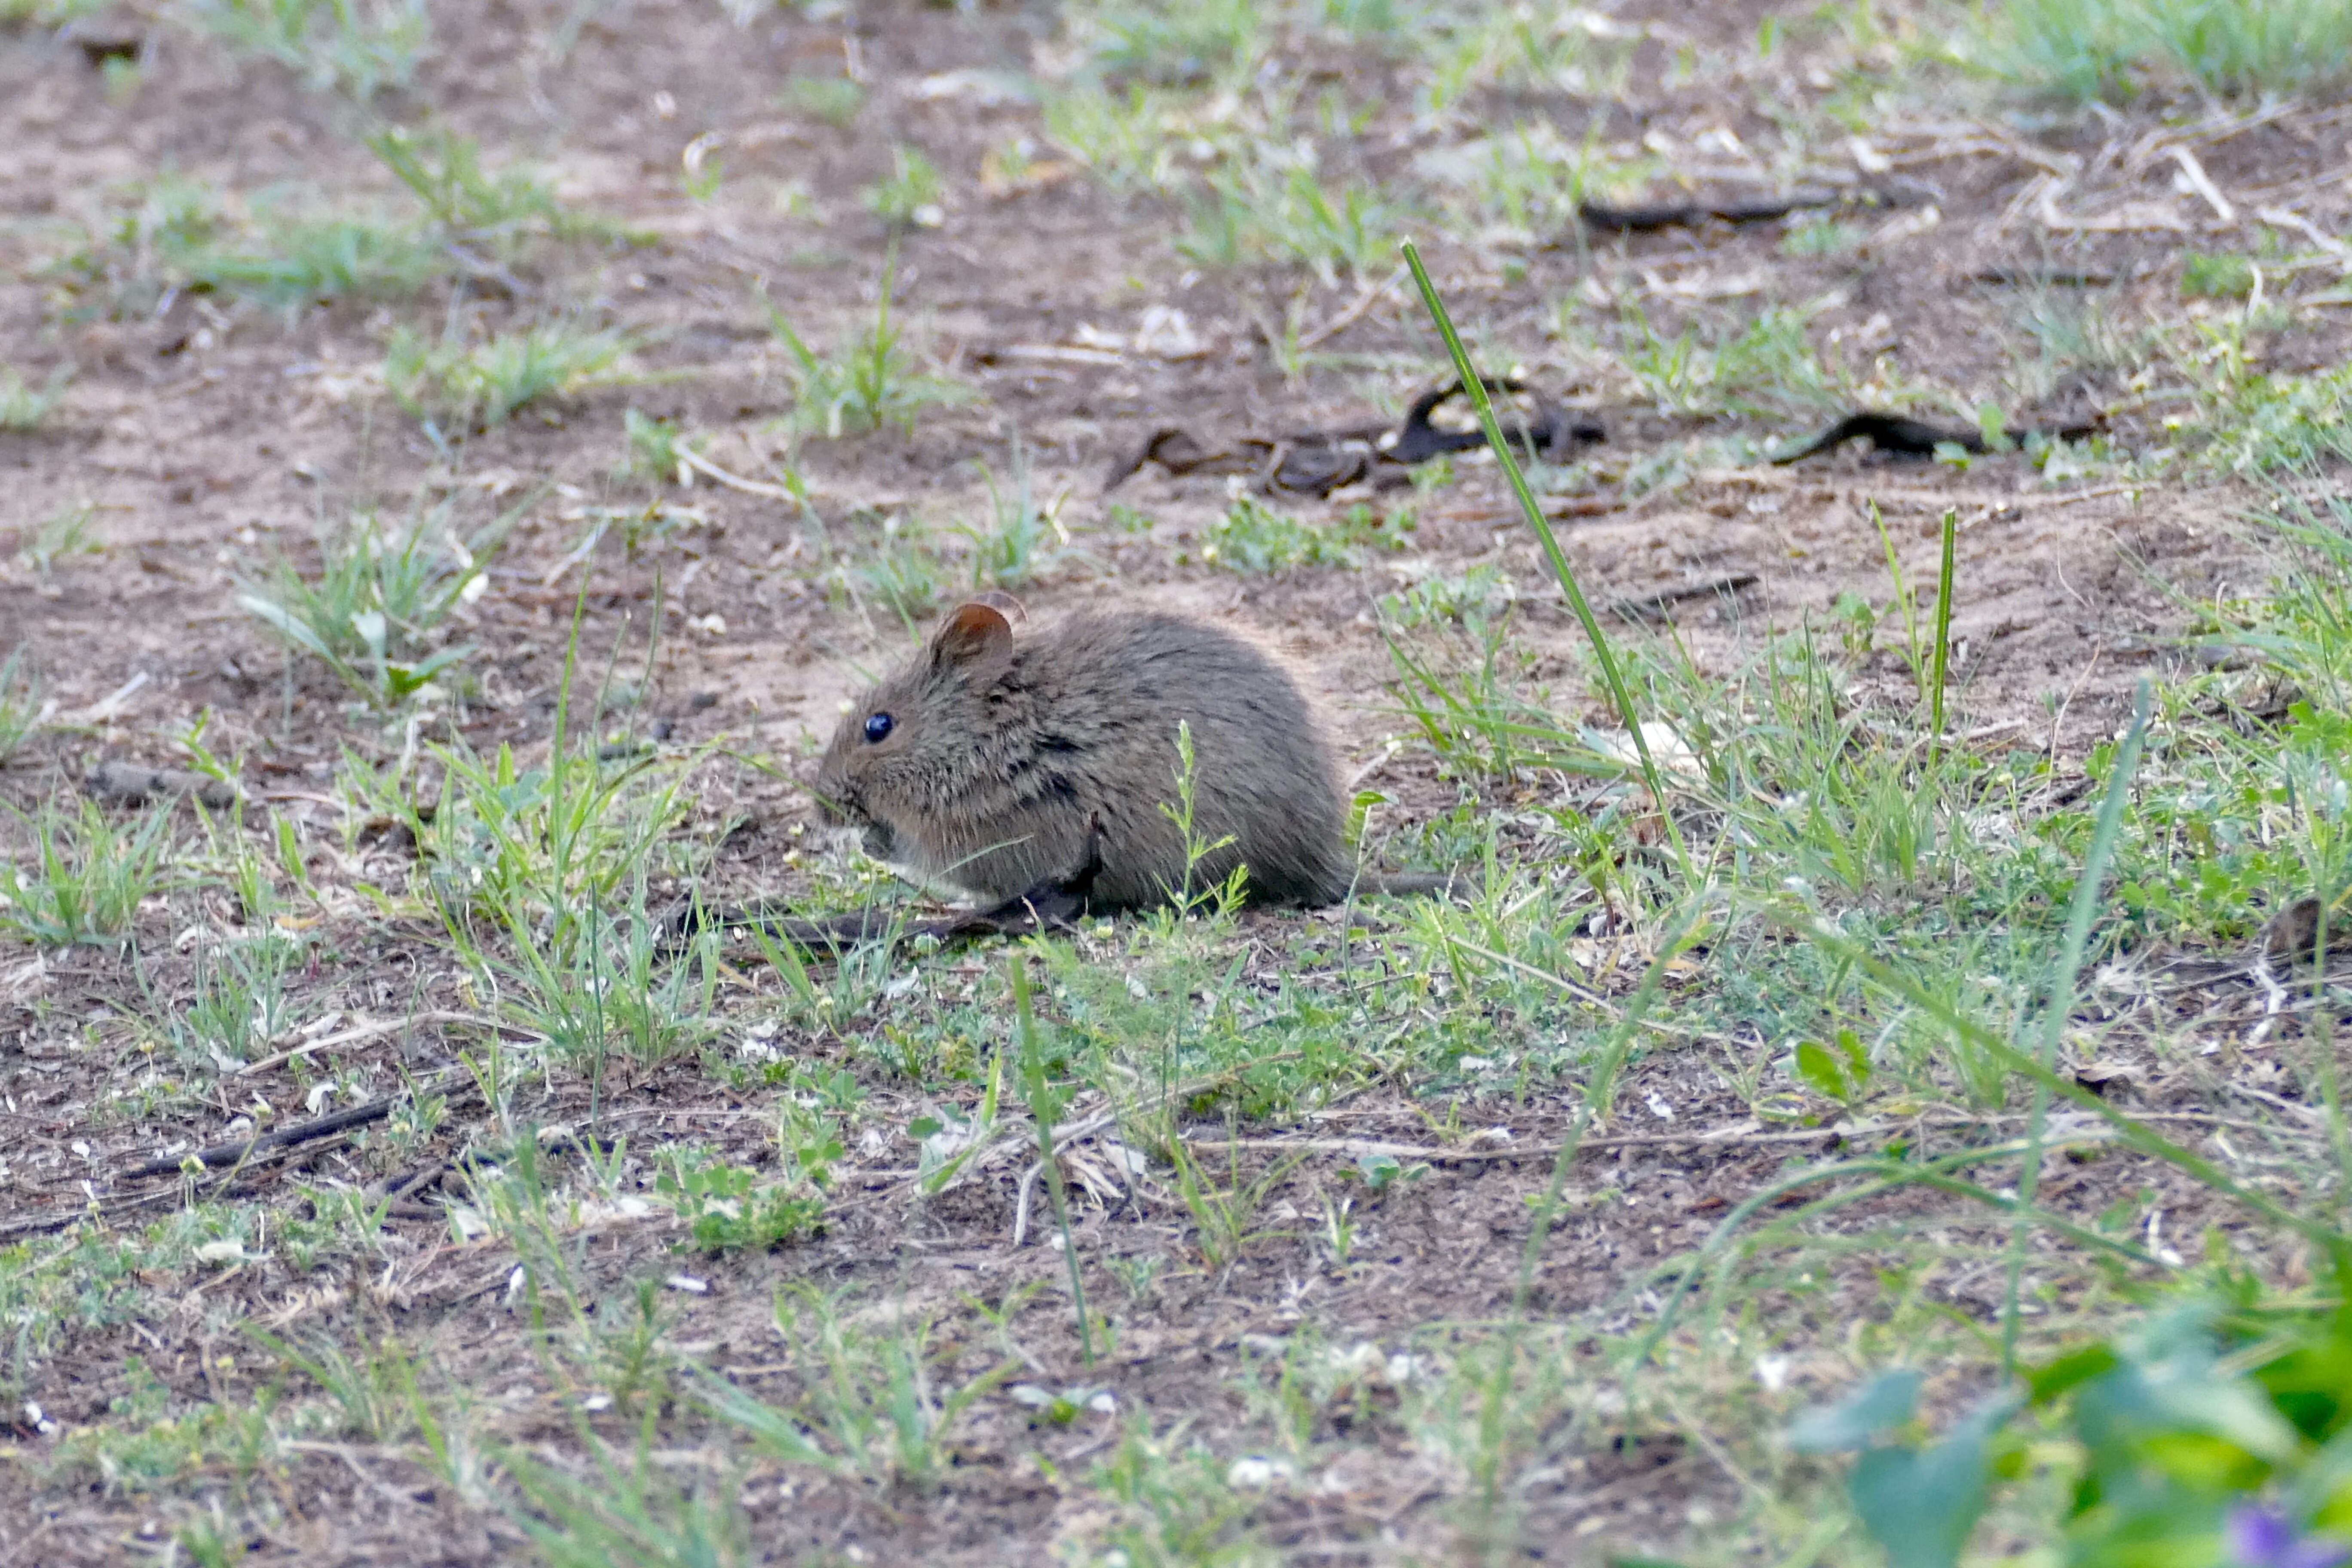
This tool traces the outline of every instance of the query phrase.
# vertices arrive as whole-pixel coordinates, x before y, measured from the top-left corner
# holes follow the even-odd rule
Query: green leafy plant
[[[613,225],[567,210],[547,180],[520,167],[491,172],[484,168],[476,141],[442,127],[419,132],[393,126],[367,137],[366,145],[425,208],[436,237],[441,243],[484,247],[492,256],[510,260],[534,237],[566,239],[613,235]]]
[[[990,518],[984,526],[961,525],[954,531],[971,542],[973,586],[1015,588],[1028,584],[1072,553],[1070,535],[1059,518],[1066,489],[1041,503],[1036,497],[1027,453],[1016,435],[1012,447],[1010,484],[1000,489],[996,475],[982,462],[978,465],[990,497]]]
[[[37,525],[17,551],[18,561],[47,579],[61,558],[97,552],[89,526],[97,512],[94,504],[85,500],[60,509]]]
[[[273,581],[247,584],[238,603],[287,645],[319,658],[348,687],[380,709],[394,709],[467,657],[470,647],[446,645],[440,633],[446,621],[488,589],[486,563],[521,510],[514,509],[468,539],[460,539],[451,523],[451,502],[417,513],[404,532],[390,532],[374,512],[362,513],[322,544],[320,571],[310,578],[280,561]]]
[[[254,216],[259,245],[247,250],[222,244],[184,249],[178,260],[194,284],[247,297],[285,312],[335,299],[398,299],[414,293],[445,270],[446,260],[427,237],[396,225],[362,218],[283,214],[270,206],[257,206]]]
[[[151,810],[129,828],[118,826],[95,803],[83,799],[70,811],[47,801],[32,816],[9,811],[32,837],[33,853],[27,861],[0,858],[0,930],[26,941],[59,945],[110,942],[127,932],[142,901],[157,887],[171,847],[168,809]]]
[[[42,686],[37,668],[34,666],[25,647],[19,646],[0,661],[0,765],[5,765],[13,754],[39,726],[42,714]]]
[[[184,1005],[165,1008],[157,1023],[184,1059],[226,1068],[239,1066],[268,1047],[295,1022],[294,1005],[286,983],[307,953],[304,942],[267,929],[256,935],[203,942],[197,947],[194,975],[194,994]]]
[[[846,130],[855,122],[866,97],[865,87],[844,76],[795,75],[788,78],[777,99],[781,105],[830,123],[837,129]]]
[[[837,356],[820,355],[805,342],[776,307],[761,296],[774,335],[791,355],[785,369],[794,392],[789,417],[794,427],[836,438],[895,425],[909,435],[923,409],[967,401],[971,390],[956,382],[919,371],[915,358],[901,344],[902,331],[890,314],[896,271],[895,251],[884,268],[872,326],[852,335]]]
[[[63,402],[65,391],[73,377],[70,368],[60,367],[52,373],[42,386],[37,388],[14,368],[0,363],[0,431],[28,433],[38,430]]]
[[[1360,566],[1369,549],[1402,550],[1408,545],[1412,521],[1410,512],[1381,515],[1367,506],[1352,507],[1334,522],[1308,523],[1249,496],[1237,497],[1200,539],[1197,551],[1203,563],[1243,574],[1265,574],[1309,565]]]
[[[927,1323],[895,1324],[880,1332],[867,1331],[835,1296],[801,1285],[778,1296],[774,1314],[776,1328],[793,1350],[802,1399],[797,1408],[777,1408],[714,1373],[700,1373],[700,1395],[712,1414],[743,1434],[765,1456],[786,1465],[814,1468],[825,1475],[930,1489],[941,1480],[954,1460],[950,1440],[968,1411],[1017,1369],[1019,1363],[1008,1361],[955,1385],[947,1384],[936,1374]]]
[[[658,485],[688,482],[692,476],[680,457],[681,447],[691,452],[694,448],[677,421],[652,417],[631,406],[624,414],[625,456],[615,470],[618,476],[649,480]]]
[[[396,328],[387,344],[383,373],[387,390],[412,415],[472,428],[495,426],[534,400],[622,381],[613,369],[634,344],[630,334],[619,329],[587,331],[562,322],[546,322],[520,331],[501,332],[478,344],[431,343],[407,327]]]
[[[2190,250],[2183,255],[2180,292],[2192,297],[2243,299],[2251,293],[2254,279],[2253,258],[2239,254],[2208,254]]]
[[[2242,97],[2322,90],[2352,77],[2352,15],[2332,0],[2009,0],[1980,12],[1981,45],[1974,56],[2021,87],[2077,101],[2126,101],[2150,85],[2184,81],[2217,96]]]
[[[1858,1452],[1847,1485],[1857,1517],[1898,1568],[1954,1568],[2000,1483],[2053,1470],[2067,1485],[2038,1491],[2069,1500],[2055,1524],[2069,1563],[2088,1564],[2133,1559],[2272,1565],[2339,1561],[2352,1550],[2352,1485],[2342,1460],[2352,1419],[2352,1310],[2258,1302],[2247,1283],[2218,1297],[2178,1299],[2133,1326],[2029,1371],[2021,1388],[1995,1392],[1931,1442],[1916,1437],[1921,1374],[1906,1368],[1883,1373],[1836,1404],[1807,1413],[1790,1428],[1790,1444],[1805,1453]]]
[[[274,59],[298,74],[314,89],[334,89],[363,103],[385,87],[408,87],[433,44],[429,0],[175,0],[169,11],[175,20],[241,51]]]
[[[708,1254],[743,1249],[763,1250],[810,1234],[822,1221],[824,1205],[820,1190],[828,1172],[822,1162],[802,1167],[795,1181],[783,1184],[763,1183],[752,1170],[730,1165],[702,1149],[674,1145],[663,1151],[664,1168],[656,1175],[655,1190],[688,1226],[695,1246]]]
[[[864,193],[862,199],[867,208],[894,227],[938,227],[944,220],[944,184],[937,169],[919,150],[902,145],[893,150],[893,173]]]

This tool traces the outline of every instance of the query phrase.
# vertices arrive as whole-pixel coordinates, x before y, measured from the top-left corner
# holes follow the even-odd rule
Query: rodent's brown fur
[[[1265,653],[1238,636],[1170,615],[1076,615],[1045,630],[1015,636],[1005,612],[1022,614],[1007,595],[960,605],[918,654],[845,711],[819,771],[815,788],[828,822],[862,829],[866,852],[917,877],[957,887],[989,909],[1045,886],[1078,888],[1089,911],[1161,905],[1182,888],[1186,871],[1183,836],[1162,805],[1178,802],[1179,723],[1189,726],[1193,750],[1193,840],[1215,845],[1192,870],[1193,890],[1219,885],[1236,865],[1247,866],[1246,895],[1255,903],[1318,906],[1342,902],[1350,892],[1425,892],[1449,886],[1445,877],[1360,877],[1344,840],[1345,805],[1316,715],[1292,679]],[[889,714],[888,734],[869,742],[868,720]]]

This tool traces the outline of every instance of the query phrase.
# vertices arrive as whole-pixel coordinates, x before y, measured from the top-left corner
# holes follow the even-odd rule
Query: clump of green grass
[[[239,1066],[266,1049],[295,1022],[294,1001],[286,985],[308,951],[302,942],[266,927],[255,935],[201,942],[194,953],[194,994],[184,1005],[166,1009],[155,1023],[184,1060],[225,1068]]]
[[[105,0],[0,0],[0,27],[58,27],[101,9]]]
[[[775,337],[791,356],[784,369],[793,384],[793,399],[787,418],[795,428],[835,439],[895,425],[909,435],[923,410],[968,401],[971,391],[958,382],[921,371],[914,355],[902,345],[903,333],[891,311],[895,275],[895,254],[883,274],[872,324],[853,333],[836,354],[821,354],[803,339],[773,303],[761,297]]]
[[[611,222],[567,208],[545,177],[516,166],[493,172],[484,168],[476,141],[443,127],[422,132],[391,128],[368,137],[366,144],[425,208],[436,241],[483,247],[500,259],[512,260],[530,240],[543,237],[562,240],[616,237],[620,232]]]
[[[677,421],[649,416],[634,406],[624,412],[625,453],[614,471],[618,477],[650,480],[658,485],[687,482],[691,474],[680,458],[680,448],[694,449]]]
[[[1264,504],[1253,497],[1242,496],[1201,536],[1197,552],[1202,563],[1242,574],[1265,574],[1309,565],[1360,566],[1367,550],[1405,548],[1413,522],[1409,513],[1382,514],[1365,505],[1356,505],[1333,522],[1309,523]]]
[[[2210,255],[2191,250],[2183,255],[2180,291],[2189,297],[2244,299],[2251,293],[2254,279],[2253,258],[2237,254]]]
[[[585,330],[569,323],[551,321],[520,331],[503,332],[475,344],[431,343],[409,328],[396,329],[385,350],[384,381],[393,396],[411,414],[463,428],[480,429],[495,426],[534,400],[619,382],[613,370],[633,344],[629,334],[619,329]]]
[[[4,765],[39,725],[42,704],[42,685],[26,647],[19,646],[0,661],[0,765]]]
[[[238,603],[289,647],[319,658],[356,694],[381,710],[395,709],[470,654],[469,647],[447,645],[442,629],[450,617],[487,590],[486,561],[497,549],[516,513],[511,511],[469,539],[461,540],[451,524],[449,502],[416,515],[404,531],[388,531],[375,513],[362,512],[322,544],[322,566],[316,577],[306,577],[281,561],[271,581],[246,585]]]
[[[1662,334],[1638,305],[1628,305],[1621,321],[1622,362],[1643,393],[1662,411],[1696,417],[1740,415],[1820,413],[1849,407],[1855,399],[1851,381],[1825,365],[1811,343],[1807,315],[1802,310],[1770,305],[1742,325],[1686,325],[1670,336]]]
[[[1141,0],[1114,0],[1073,7],[1069,25],[1086,41],[1088,76],[1114,82],[1147,82],[1160,87],[1199,86],[1228,73],[1244,72],[1263,50],[1263,27],[1257,0],[1211,0],[1205,5],[1171,6]]]
[[[2228,98],[2322,91],[2352,79],[2352,12],[2336,0],[2010,0],[1981,14],[1986,60],[1996,72],[2026,88],[2074,101],[2126,101],[2149,87],[2180,81],[2209,94]]]
[[[972,545],[971,577],[974,587],[1018,588],[1033,581],[1074,553],[1070,535],[1059,518],[1066,489],[1041,502],[1036,497],[1026,450],[1016,437],[1013,447],[1009,486],[1000,489],[996,475],[983,463],[979,466],[990,497],[990,514],[986,522],[956,529]]]
[[[1391,266],[1396,243],[1411,214],[1371,184],[1352,184],[1333,191],[1311,169],[1297,168],[1279,174],[1253,165],[1215,173],[1206,195],[1192,198],[1191,226],[1175,242],[1180,254],[1208,265],[1230,268],[1267,261],[1304,265],[1329,286],[1342,270],[1354,278]]]
[[[142,900],[157,888],[170,847],[168,808],[151,811],[131,828],[119,827],[95,803],[81,799],[70,810],[52,799],[29,816],[11,811],[33,840],[29,859],[0,858],[0,930],[27,942],[60,945],[110,942],[127,931]]]
[[[71,556],[97,552],[100,547],[93,540],[90,528],[97,508],[86,500],[62,508],[40,522],[19,548],[16,560],[44,578],[49,577],[59,561]]]
[[[2352,366],[2303,374],[2260,371],[2246,348],[2251,324],[2243,312],[2224,322],[2195,322],[2198,342],[2175,345],[2170,360],[2189,382],[2195,413],[2186,426],[2196,439],[2192,461],[2205,470],[2252,475],[2308,469],[2320,461],[2352,454]]]
[[[104,233],[54,268],[79,291],[98,294],[117,310],[141,313],[174,288],[251,300],[284,312],[344,298],[401,299],[454,274],[481,278],[513,294],[529,289],[510,270],[539,243],[630,237],[619,225],[567,208],[543,176],[523,168],[485,169],[474,141],[444,129],[412,131],[394,128],[369,136],[366,144],[415,201],[396,210],[339,202],[310,189],[275,191],[242,204],[194,181],[167,174],[152,179]]]
[[[255,216],[259,245],[252,249],[209,247],[186,252],[178,258],[191,285],[248,297],[272,308],[289,311],[333,299],[402,298],[415,293],[446,270],[446,260],[428,239],[398,225],[362,218],[284,216],[265,207]]]
[[[915,624],[936,610],[945,595],[950,567],[932,545],[920,521],[902,512],[894,512],[883,520],[877,538],[858,561],[837,571],[836,580],[847,586],[853,597],[873,597],[912,630]]]
[[[866,89],[856,81],[842,76],[795,75],[788,79],[777,100],[781,106],[804,113],[845,131],[854,124],[866,99]]]
[[[1790,224],[1779,247],[1783,255],[1798,258],[1821,258],[1844,255],[1857,248],[1866,237],[1866,231],[1857,225],[1827,216],[1817,216]]]
[[[316,90],[333,90],[363,103],[386,88],[407,88],[433,47],[432,20],[428,0],[176,0],[168,12],[174,21],[240,52],[278,61]]]
[[[944,221],[944,183],[934,164],[918,149],[902,145],[893,150],[893,174],[863,193],[863,204],[893,227],[939,227]]]
[[[43,386],[36,387],[13,367],[0,363],[0,431],[28,433],[38,430],[61,404],[73,372],[62,366],[52,373]]]

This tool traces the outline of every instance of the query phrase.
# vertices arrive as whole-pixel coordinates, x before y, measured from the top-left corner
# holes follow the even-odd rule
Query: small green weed
[[[500,1461],[529,1507],[509,1506],[516,1524],[553,1568],[746,1568],[759,1560],[747,1518],[726,1487],[709,1481],[684,1491],[643,1445],[624,1464],[608,1446],[591,1437],[591,1466],[582,1474],[520,1449],[502,1452]]]
[[[1823,258],[1845,255],[1858,248],[1868,236],[1862,226],[1828,216],[1817,216],[1790,224],[1779,247],[1783,255],[1794,258]]]
[[[304,960],[307,946],[299,941],[268,929],[245,938],[224,938],[200,942],[195,951],[193,999],[167,1008],[153,1022],[184,1060],[229,1070],[265,1050],[295,1023],[295,1005],[285,984]]]
[[[847,587],[852,598],[871,596],[910,628],[934,612],[945,595],[950,565],[932,546],[922,523],[904,512],[894,512],[884,520],[873,545],[846,565],[835,568],[835,580]]]
[[[97,553],[100,548],[93,540],[90,526],[98,511],[94,504],[86,500],[65,507],[42,521],[18,549],[17,559],[45,579],[52,574],[60,559],[80,554]]]
[[[1230,71],[1244,76],[1261,49],[1261,20],[1257,0],[1211,0],[1201,5],[1171,5],[1146,0],[1115,0],[1111,3],[1074,8],[1070,26],[1088,49],[1088,75],[1109,81],[1137,80],[1164,87],[1198,86]]]
[[[625,456],[615,470],[617,477],[649,480],[658,485],[688,483],[692,475],[679,456],[681,445],[692,451],[677,421],[647,416],[633,405],[624,414]]]
[[[385,385],[403,407],[418,416],[477,430],[497,426],[533,400],[623,381],[614,368],[633,345],[630,335],[618,328],[589,331],[561,322],[547,322],[520,331],[502,332],[477,344],[430,343],[408,328],[396,329],[387,345],[384,370]]]
[[[2244,299],[2251,293],[2254,279],[2254,264],[2252,258],[2238,254],[2209,254],[2190,250],[2183,255],[2180,291],[2189,297]]]
[[[408,88],[433,44],[429,0],[174,0],[169,13],[183,25],[220,40],[233,49],[276,60],[299,75],[315,90],[334,90],[362,103],[385,88]]]
[[[795,75],[788,78],[777,99],[780,106],[816,118],[844,131],[854,124],[867,97],[864,87],[856,81],[842,76]]]
[[[1264,261],[1300,264],[1310,268],[1328,287],[1336,284],[1340,270],[1358,278],[1391,266],[1396,242],[1411,215],[1370,184],[1353,184],[1333,194],[1310,169],[1294,168],[1280,175],[1253,167],[1213,174],[1207,195],[1192,198],[1191,228],[1175,242],[1180,254],[1202,264],[1232,268]]]
[[[445,260],[427,238],[391,225],[362,218],[289,216],[267,206],[256,209],[255,222],[261,246],[248,252],[219,247],[188,250],[180,258],[192,283],[245,296],[286,312],[333,299],[399,299],[415,293],[445,270]]]
[[[893,150],[893,174],[865,192],[861,199],[867,208],[894,227],[939,227],[944,221],[944,184],[935,166],[919,150],[903,145]]]
[[[27,942],[59,945],[111,942],[127,932],[142,901],[157,888],[171,848],[169,809],[153,809],[129,827],[119,826],[95,803],[80,799],[70,812],[53,800],[43,803],[33,816],[9,811],[33,837],[33,854],[22,864],[13,857],[0,860],[0,930]]]
[[[782,1344],[791,1347],[792,1372],[803,1397],[790,1411],[767,1405],[714,1374],[702,1374],[702,1397],[713,1415],[738,1430],[769,1458],[838,1477],[928,1490],[941,1481],[955,1459],[950,1439],[966,1413],[1016,1369],[1018,1363],[1003,1363],[953,1386],[942,1386],[926,1324],[908,1324],[878,1333],[865,1331],[844,1309],[841,1298],[802,1285],[777,1297],[773,1319]]]
[[[27,647],[19,646],[0,661],[0,765],[5,765],[18,748],[40,727],[43,713],[42,685],[37,668],[32,663]]]
[[[2181,81],[2218,97],[2250,97],[2324,90],[2352,77],[2352,14],[2335,0],[2010,0],[1979,12],[1978,59],[2021,87],[2074,101],[2126,101],[2147,89]]]
[[[1301,566],[1332,564],[1352,569],[1361,565],[1367,550],[1402,550],[1407,546],[1413,521],[1408,512],[1381,514],[1364,505],[1354,506],[1335,521],[1319,525],[1305,522],[1246,495],[1234,499],[1224,514],[1198,542],[1199,559],[1205,564],[1244,574],[1268,574]]]
[[[1709,331],[1688,325],[1671,337],[1661,336],[1644,312],[1629,305],[1622,322],[1622,362],[1643,392],[1661,411],[1696,417],[1738,415],[1820,413],[1849,407],[1857,400],[1850,380],[1827,369],[1811,347],[1804,311],[1782,306],[1769,307],[1738,330]]]
[[[388,531],[374,512],[362,512],[321,543],[322,568],[315,578],[305,577],[281,560],[271,582],[246,584],[238,603],[290,647],[317,657],[354,692],[383,710],[398,707],[468,655],[471,647],[447,645],[441,629],[452,616],[488,589],[485,561],[495,552],[520,508],[461,541],[451,522],[451,501],[417,513],[403,533]]]
[[[788,417],[795,428],[835,438],[895,425],[909,435],[922,410],[967,401],[971,389],[946,378],[919,372],[914,356],[901,346],[902,331],[891,316],[891,300],[896,276],[895,254],[884,271],[872,326],[852,335],[838,356],[821,356],[803,341],[775,306],[762,298],[775,336],[791,357],[784,369],[793,386],[793,403]]]
[[[512,260],[530,240],[541,237],[558,239],[613,237],[614,225],[567,211],[545,179],[514,167],[493,174],[482,168],[478,145],[471,139],[443,128],[422,132],[392,127],[368,137],[366,144],[423,205],[440,241],[484,247],[499,259]]]
[[[829,1176],[829,1160],[802,1163],[793,1179],[782,1184],[763,1183],[753,1170],[730,1165],[703,1149],[673,1144],[662,1152],[663,1169],[655,1176],[655,1191],[688,1226],[695,1246],[708,1254],[741,1250],[765,1250],[808,1235],[818,1227],[824,1211],[822,1189]],[[836,1141],[831,1146],[834,1158],[838,1158],[840,1147]]]
[[[70,368],[61,367],[52,373],[42,386],[37,388],[14,368],[0,363],[0,431],[28,433],[38,430],[61,405],[72,374]]]
[[[1070,535],[1059,517],[1066,489],[1040,505],[1035,497],[1030,464],[1024,448],[1016,436],[1012,447],[1010,486],[1000,490],[996,475],[983,463],[978,465],[990,496],[990,519],[982,525],[961,525],[955,530],[972,545],[971,577],[974,587],[1018,588],[1034,580],[1072,553]]]

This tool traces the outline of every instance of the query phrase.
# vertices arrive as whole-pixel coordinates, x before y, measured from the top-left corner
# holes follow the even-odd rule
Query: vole
[[[1344,837],[1346,813],[1330,752],[1313,710],[1294,681],[1266,653],[1234,633],[1166,613],[1079,613],[1041,630],[1014,632],[1025,615],[1009,595],[987,594],[954,608],[912,659],[847,707],[819,769],[815,789],[827,824],[859,831],[867,854],[915,879],[959,889],[982,909],[1001,908],[1044,892],[1093,913],[1160,906],[1181,895],[1187,878],[1185,835],[1170,814],[1179,801],[1179,724],[1188,727],[1193,750],[1192,840],[1209,848],[1191,871],[1192,891],[1215,886],[1244,865],[1249,902],[1314,907],[1340,903],[1354,890],[1387,894],[1445,891],[1452,878],[1360,872]]]

